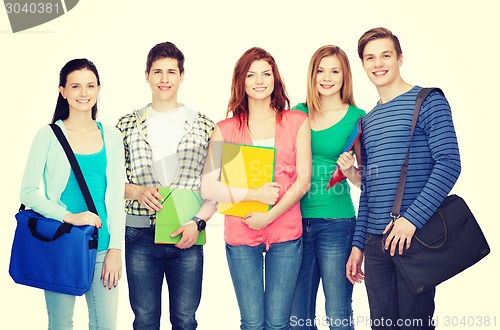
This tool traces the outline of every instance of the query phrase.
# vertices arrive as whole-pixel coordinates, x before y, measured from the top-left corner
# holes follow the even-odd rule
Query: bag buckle
[[[391,217],[393,222],[400,217],[400,214],[398,214],[396,215],[391,212],[390,213],[390,217]]]

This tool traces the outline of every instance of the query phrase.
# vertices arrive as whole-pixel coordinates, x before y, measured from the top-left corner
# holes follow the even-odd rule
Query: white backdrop
[[[492,267],[499,262],[498,253],[499,223],[494,216],[498,193],[495,128],[499,118],[497,101],[499,69],[498,62],[499,49],[497,34],[500,29],[494,1],[479,0],[469,4],[448,0],[395,1],[285,1],[279,0],[260,2],[219,0],[215,1],[159,1],[114,1],[82,0],[75,8],[62,17],[24,32],[12,34],[5,11],[0,10],[0,108],[4,117],[0,131],[2,185],[0,211],[0,296],[4,306],[0,310],[2,329],[45,329],[47,320],[42,291],[14,284],[8,273],[10,249],[15,228],[14,215],[19,204],[18,193],[23,170],[32,138],[40,126],[50,121],[56,101],[59,70],[69,59],[84,56],[95,63],[101,76],[101,87],[99,121],[114,125],[120,116],[146,104],[150,98],[149,86],[144,79],[146,54],[155,43],[173,41],[186,54],[185,79],[180,91],[180,100],[203,111],[215,121],[223,120],[230,91],[231,75],[235,62],[244,51],[253,46],[263,47],[275,57],[293,104],[304,101],[308,60],[315,50],[325,44],[337,44],[349,55],[353,72],[355,97],[359,107],[369,111],[377,102],[377,94],[362,69],[356,50],[357,41],[361,34],[372,27],[383,26],[392,30],[400,39],[404,53],[403,78],[411,84],[442,87],[451,105],[459,141],[463,168],[461,176],[453,191],[467,200],[486,234],[493,252],[482,262],[438,287],[436,313],[438,329],[459,328],[494,328],[500,321],[500,314],[493,304],[500,293]],[[222,216],[216,215],[208,224],[202,301],[198,313],[199,329],[239,329],[239,313],[225,259]],[[355,285],[354,309],[358,329],[367,329],[368,310],[364,285]],[[120,283],[119,329],[131,329],[132,318],[125,275]],[[85,329],[87,320],[85,298],[78,298],[75,313],[75,329]],[[162,329],[169,329],[166,288]],[[324,302],[319,294],[318,317],[322,321]]]

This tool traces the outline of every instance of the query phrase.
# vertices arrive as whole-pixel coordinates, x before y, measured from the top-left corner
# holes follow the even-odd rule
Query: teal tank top
[[[107,223],[107,213],[105,203],[105,196],[107,184],[106,177],[106,172],[107,162],[103,131],[101,123],[97,122],[103,141],[103,148],[96,153],[90,154],[75,154],[77,160],[80,167],[99,215],[102,222],[102,226],[99,230],[98,251],[107,250],[109,245],[109,233]],[[65,205],[67,210],[72,213],[80,213],[89,210],[72,169],[66,186],[61,196],[61,202]]]

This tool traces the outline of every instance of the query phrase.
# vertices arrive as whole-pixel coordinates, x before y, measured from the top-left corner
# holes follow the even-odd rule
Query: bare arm
[[[274,205],[278,197],[279,191],[279,184],[273,182],[264,184],[263,186],[257,189],[251,189],[232,187],[220,182],[222,155],[222,148],[223,138],[220,130],[217,125],[212,134],[201,182],[201,194],[204,199],[220,202],[258,201],[268,205]]]
[[[297,179],[273,208],[266,213],[253,212],[243,220],[250,228],[258,230],[263,228],[271,223],[298,202],[306,194],[310,187],[312,168],[311,143],[311,137],[309,119],[306,118],[299,130],[297,135],[296,146],[296,163]]]

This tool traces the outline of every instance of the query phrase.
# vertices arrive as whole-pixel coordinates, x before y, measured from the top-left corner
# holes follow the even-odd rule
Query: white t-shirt
[[[274,138],[264,139],[252,139],[252,142],[254,146],[269,147],[274,147],[275,142],[275,138],[273,137]]]
[[[155,111],[150,105],[147,111],[147,127],[148,141],[152,149],[153,155],[153,170],[156,177],[163,187],[171,184],[177,174],[178,164],[177,147],[184,133],[184,125],[186,118],[186,112],[184,107],[182,106],[174,111],[166,113]]]

